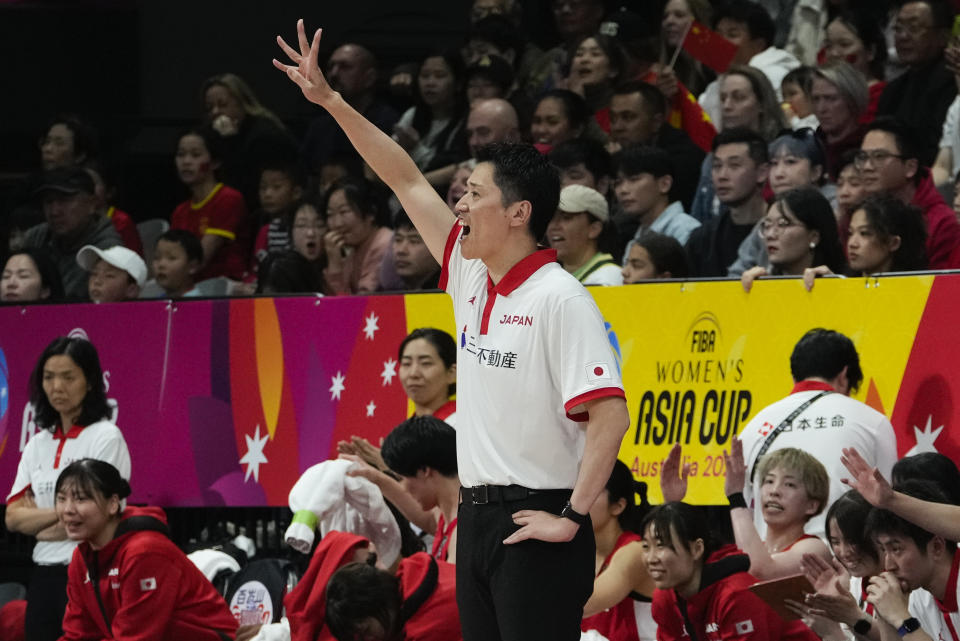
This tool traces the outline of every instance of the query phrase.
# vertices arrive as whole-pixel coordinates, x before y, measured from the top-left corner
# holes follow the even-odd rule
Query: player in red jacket
[[[642,526],[644,551],[648,570],[657,588],[653,595],[652,614],[658,626],[657,641],[673,641],[686,637],[683,641],[763,641],[777,639],[788,641],[816,641],[816,635],[800,622],[787,623],[766,603],[746,589],[756,581],[748,572],[749,558],[732,545],[716,546],[711,536],[711,530],[699,509],[680,502],[672,502],[657,507],[646,516]]]
[[[68,603],[63,623],[63,640],[100,639],[150,641],[218,641],[233,636],[237,625],[226,603],[206,578],[168,538],[165,514],[158,508],[122,508],[124,499],[130,494],[130,486],[110,463],[91,459],[79,459],[65,468],[56,482],[56,513],[69,538],[80,542],[69,567]]]

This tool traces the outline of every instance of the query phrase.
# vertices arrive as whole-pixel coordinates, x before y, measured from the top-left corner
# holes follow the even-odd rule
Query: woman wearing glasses
[[[755,266],[745,271],[741,278],[744,289],[750,292],[754,279],[765,275],[781,275],[802,276],[807,269],[819,265],[830,266],[831,270],[843,271],[845,263],[833,211],[829,202],[816,187],[809,185],[788,190],[778,195],[759,225],[759,233],[768,257],[768,264]]]

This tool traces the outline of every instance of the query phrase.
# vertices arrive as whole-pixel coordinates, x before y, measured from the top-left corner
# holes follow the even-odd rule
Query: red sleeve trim
[[[571,399],[564,404],[564,408],[569,419],[578,422],[586,422],[590,415],[585,411],[574,414],[570,414],[572,409],[584,403],[602,398],[613,397],[625,398],[625,394],[623,388],[613,387],[605,387],[592,390],[577,396]]]
[[[18,493],[8,496],[6,500],[6,504],[8,505],[24,497],[27,492],[31,489],[31,485],[28,485],[18,492]]]
[[[439,289],[446,291],[449,277],[449,262],[457,241],[462,231],[462,227],[457,221],[452,226],[445,245],[443,256],[441,273],[438,284]]]

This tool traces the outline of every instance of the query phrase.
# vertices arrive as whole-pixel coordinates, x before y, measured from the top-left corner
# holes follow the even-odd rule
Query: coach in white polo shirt
[[[456,209],[456,218],[403,150],[329,88],[317,64],[320,31],[308,42],[302,22],[298,23],[299,53],[277,38],[294,65],[274,64],[299,86],[308,99],[328,110],[368,164],[395,193],[443,270],[440,283],[453,297],[458,337],[458,468],[464,487],[458,520],[457,597],[464,639],[468,641],[579,640],[583,604],[592,592],[595,551],[588,510],[606,484],[629,420],[620,380],[601,316],[585,289],[556,263],[553,250],[538,251],[537,243],[559,201],[559,177],[546,160],[530,145],[500,145],[484,148]]]
[[[795,346],[790,358],[791,371],[795,385],[790,395],[762,409],[744,428],[740,436],[748,475],[744,496],[748,506],[754,511],[754,522],[762,539],[765,535],[766,529],[761,506],[755,504],[754,498],[760,496],[761,478],[753,473],[759,459],[764,454],[788,447],[802,449],[817,458],[826,468],[830,478],[828,506],[849,489],[840,482],[847,474],[841,462],[841,449],[855,448],[888,479],[897,457],[896,437],[890,422],[883,414],[847,395],[857,390],[863,378],[856,347],[849,338],[835,331],[823,329],[813,329],[806,333]],[[807,522],[805,532],[825,539],[825,510]]]
[[[62,636],[61,625],[67,601],[67,568],[77,543],[68,539],[64,524],[59,522],[55,510],[55,483],[62,469],[75,460],[92,457],[111,463],[126,480],[130,477],[131,463],[126,443],[119,429],[109,419],[111,411],[107,401],[102,371],[96,349],[86,338],[58,337],[51,342],[40,357],[31,376],[31,401],[37,426],[41,428],[28,442],[21,456],[13,486],[7,498],[5,524],[7,529],[38,538],[33,551],[34,568],[27,593],[26,634],[28,641],[52,641]]]

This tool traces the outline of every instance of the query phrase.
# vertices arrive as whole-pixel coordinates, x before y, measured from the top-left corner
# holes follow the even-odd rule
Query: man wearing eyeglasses
[[[929,170],[921,164],[919,158],[920,152],[916,134],[909,128],[889,118],[878,118],[868,128],[854,162],[862,177],[863,187],[867,193],[885,192],[921,210],[927,227],[926,249],[929,267],[933,269],[949,269],[960,268],[960,226],[953,211],[944,201],[935,187]]]
[[[944,55],[955,13],[945,0],[908,0],[899,9],[893,25],[895,44],[899,60],[909,68],[904,74],[889,82],[878,102],[877,116],[892,116],[916,129],[919,136],[918,152],[921,165],[928,167],[933,164],[938,151],[940,136],[947,111],[958,91],[952,74],[947,70]]]

